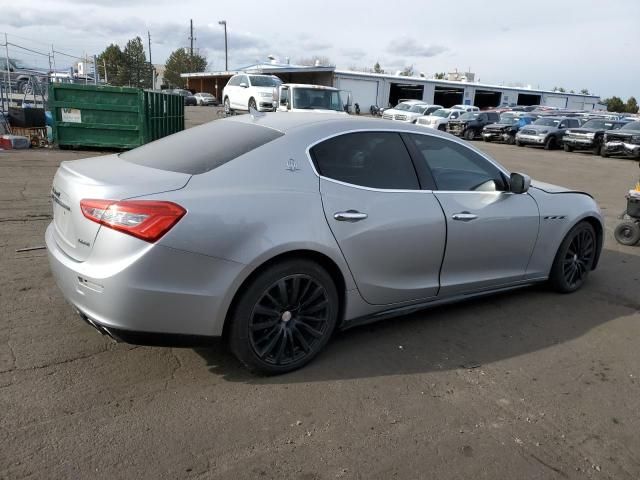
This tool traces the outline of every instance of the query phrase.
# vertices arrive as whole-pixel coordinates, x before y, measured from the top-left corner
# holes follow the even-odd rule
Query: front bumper
[[[486,139],[494,141],[507,141],[511,135],[509,133],[501,131],[488,131],[484,130],[482,134],[483,139]]]
[[[70,257],[59,248],[53,235],[53,223],[47,229],[45,236],[50,266],[54,279],[66,299],[94,325],[108,331],[143,332],[141,333],[211,336],[221,335],[231,286],[241,273],[244,265],[158,245],[150,245],[143,252],[106,262],[90,258],[83,262],[78,262]],[[118,240],[111,235],[123,235],[103,228],[96,242],[101,240],[114,244]]]
[[[634,144],[618,141],[610,141],[605,143],[602,150],[608,154],[616,155],[614,154],[621,154],[629,156],[636,158],[640,157],[640,145]]]
[[[544,145],[546,139],[546,135],[544,136],[518,134],[515,139],[522,144],[539,145]]]
[[[457,124],[453,125],[449,124],[447,127],[446,131],[451,134],[457,136],[461,136],[463,135],[466,128],[464,126],[458,125]]]
[[[596,147],[594,139],[586,138],[579,138],[564,136],[563,139],[563,144],[570,146],[576,149],[590,149]]]
[[[257,105],[257,110],[260,111],[269,111],[267,112],[273,111],[274,107],[274,103],[271,101],[260,101]]]

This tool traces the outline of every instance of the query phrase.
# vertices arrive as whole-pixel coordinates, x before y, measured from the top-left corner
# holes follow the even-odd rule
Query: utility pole
[[[190,57],[193,58],[193,47],[194,43],[193,30],[193,21],[191,18],[190,23],[190,38],[189,36],[190,42]]]
[[[94,85],[97,85],[98,83],[98,78],[99,74],[97,60],[97,56],[95,55],[93,55],[94,75]]]
[[[225,71],[228,71],[228,57],[227,36],[227,24],[226,20],[223,20],[218,22],[218,24],[223,26],[224,28],[224,35],[225,55]]]
[[[8,85],[8,89],[9,107],[10,105],[11,93],[12,91],[10,67],[9,59],[8,38],[7,33],[4,34],[5,40],[6,61],[7,77]]]
[[[149,30],[148,32],[148,42],[149,56],[149,60],[151,76],[151,89],[155,89],[155,70],[152,62],[151,43],[151,38]]]

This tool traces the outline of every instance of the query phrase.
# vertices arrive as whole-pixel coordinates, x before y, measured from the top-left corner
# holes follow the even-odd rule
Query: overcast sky
[[[601,96],[640,96],[640,0],[634,0],[559,0],[511,1],[353,0],[316,2],[275,0],[214,1],[126,0],[22,0],[0,8],[0,32],[8,32],[9,42],[44,51],[52,44],[56,50],[74,55],[99,54],[111,41],[123,45],[130,38],[140,35],[146,43],[147,30],[151,31],[153,63],[163,63],[172,50],[188,45],[189,19],[193,18],[197,49],[207,57],[211,70],[224,70],[224,40],[219,20],[225,19],[228,24],[230,69],[266,60],[267,55],[296,60],[314,55],[326,56],[340,68],[371,67],[377,60],[385,70],[394,72],[412,64],[415,70],[430,76],[435,72],[471,69],[482,83],[530,85],[535,88],[561,87],[578,91],[584,87]],[[44,59],[12,47],[10,55],[42,64]]]

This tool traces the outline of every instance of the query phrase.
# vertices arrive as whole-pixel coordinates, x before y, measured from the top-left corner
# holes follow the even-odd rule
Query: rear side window
[[[399,134],[391,132],[360,132],[338,136],[325,141],[313,147],[311,153],[316,168],[322,176],[355,185],[366,187],[384,189],[419,190],[420,188],[416,172],[406,147]]]
[[[172,135],[137,148],[125,153],[120,154],[120,158],[132,163],[148,167],[175,172],[195,175],[205,173],[282,136],[282,132],[256,125],[226,120],[219,120]]]

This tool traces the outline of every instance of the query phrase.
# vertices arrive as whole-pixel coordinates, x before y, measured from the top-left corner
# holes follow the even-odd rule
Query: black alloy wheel
[[[253,97],[249,99],[248,108],[251,109],[257,110],[257,106],[256,101]]]
[[[582,286],[593,267],[596,258],[597,248],[597,241],[594,229],[588,222],[581,222],[572,229],[567,235],[563,241],[555,257],[551,272],[550,279],[551,285],[558,291],[562,293],[568,293],[576,291]]]
[[[265,374],[280,374],[297,369],[309,362],[327,343],[337,322],[339,301],[336,287],[330,275],[319,265],[314,262],[300,259],[288,261],[266,268],[245,288],[237,303],[230,325],[230,345],[233,352],[250,370]]]
[[[251,346],[258,357],[267,364],[278,365],[285,365],[293,363],[303,358],[313,350],[329,329],[329,297],[323,286],[307,275],[300,274],[282,278],[268,288],[255,306],[249,324]]]

